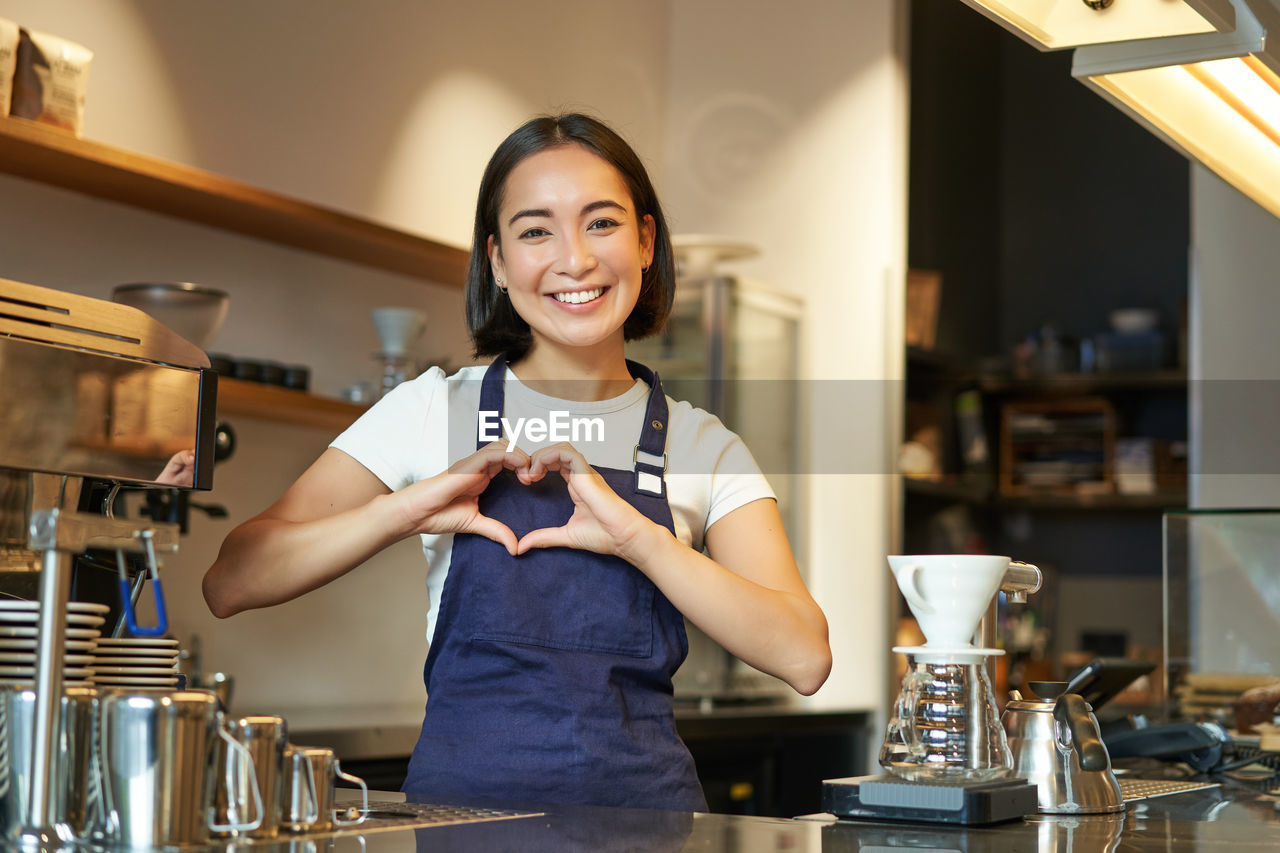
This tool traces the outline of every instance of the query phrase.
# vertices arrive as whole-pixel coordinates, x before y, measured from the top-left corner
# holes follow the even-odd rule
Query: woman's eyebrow
[[[610,199],[604,199],[588,203],[582,209],[580,215],[584,216],[600,209],[616,209],[624,213],[628,210],[624,205]],[[538,209],[526,209],[518,211],[508,219],[508,226],[512,225],[521,218],[549,218],[553,215],[549,209],[542,208]]]
[[[581,215],[585,215],[594,211],[606,208],[615,208],[625,213],[626,209],[624,205],[609,199],[604,199],[587,204],[582,208]]]
[[[515,223],[518,219],[526,217],[532,217],[551,218],[551,211],[547,209],[526,209],[517,212],[509,219],[508,224],[509,226]]]

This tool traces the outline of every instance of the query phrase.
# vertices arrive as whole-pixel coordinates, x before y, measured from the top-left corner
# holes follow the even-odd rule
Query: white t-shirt
[[[520,382],[510,367],[506,371],[504,413],[505,430],[495,415],[478,414],[481,384],[486,366],[467,367],[448,377],[437,367],[394,389],[330,444],[350,455],[394,491],[445,471],[450,465],[474,452],[482,429],[489,438],[515,439],[515,445],[526,452],[566,439],[594,466],[631,470],[646,411],[650,387],[640,379],[623,394],[607,400],[591,402],[569,401],[541,394]],[[702,550],[705,531],[720,518],[753,500],[776,497],[745,444],[713,415],[667,396],[669,414],[666,432],[667,492],[677,539],[695,550]],[[454,534],[425,534],[420,537],[428,563],[427,584],[428,594],[427,639],[433,635],[441,592],[449,567]]]

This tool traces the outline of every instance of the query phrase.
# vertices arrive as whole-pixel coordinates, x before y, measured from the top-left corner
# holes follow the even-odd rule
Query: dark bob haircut
[[[524,159],[541,151],[568,145],[579,145],[614,166],[621,174],[629,190],[638,217],[651,216],[655,224],[654,256],[648,270],[643,273],[639,297],[623,328],[625,340],[642,338],[661,331],[671,310],[675,289],[675,262],[668,227],[647,172],[631,146],[600,120],[579,113],[534,118],[513,132],[497,148],[486,167],[479,189],[465,296],[467,321],[476,357],[504,354],[513,362],[524,355],[533,343],[530,327],[514,310],[508,297],[497,288],[488,257],[488,238],[499,240],[499,213],[509,173]]]

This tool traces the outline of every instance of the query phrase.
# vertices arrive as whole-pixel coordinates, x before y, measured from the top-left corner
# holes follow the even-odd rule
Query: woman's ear
[[[490,260],[491,270],[495,280],[506,278],[504,265],[500,246],[493,235],[489,235],[487,242],[487,254]]]
[[[654,218],[651,214],[644,214],[640,229],[640,236],[642,267],[647,270],[653,263],[655,241],[656,237],[656,224]]]

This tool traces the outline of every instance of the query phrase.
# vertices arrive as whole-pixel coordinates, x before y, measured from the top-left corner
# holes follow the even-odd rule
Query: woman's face
[[[546,344],[570,347],[592,347],[604,343],[621,345],[623,325],[638,300],[643,269],[652,262],[655,227],[652,216],[639,217],[624,179],[615,167],[579,145],[564,145],[529,156],[513,169],[506,180],[498,225],[498,239],[489,236],[489,255],[496,279],[501,279],[515,310],[530,325],[534,339],[533,351]]]

